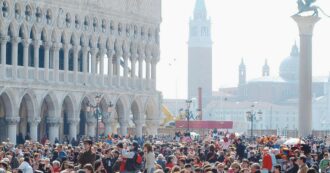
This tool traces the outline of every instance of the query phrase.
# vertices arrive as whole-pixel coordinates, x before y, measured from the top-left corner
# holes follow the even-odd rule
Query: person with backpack
[[[144,153],[145,167],[145,172],[148,173],[153,173],[155,168],[154,167],[155,159],[155,155],[152,148],[151,144],[147,143],[145,145],[144,143],[144,147],[143,149]]]

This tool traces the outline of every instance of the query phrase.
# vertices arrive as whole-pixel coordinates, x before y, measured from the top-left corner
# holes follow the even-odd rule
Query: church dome
[[[299,62],[299,51],[297,45],[293,45],[290,56],[286,58],[281,62],[279,72],[280,72],[280,76],[287,81],[296,81],[298,80]]]

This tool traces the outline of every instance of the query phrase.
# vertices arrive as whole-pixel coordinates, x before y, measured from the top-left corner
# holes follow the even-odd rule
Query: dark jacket
[[[289,168],[286,172],[287,173],[297,173],[299,169],[299,166],[296,164],[294,164],[293,167]]]
[[[80,163],[81,167],[82,167],[88,163],[92,164],[93,166],[94,164],[96,159],[96,155],[94,152],[93,154],[91,150],[87,151],[83,153],[80,153],[79,157],[78,158],[78,162]]]

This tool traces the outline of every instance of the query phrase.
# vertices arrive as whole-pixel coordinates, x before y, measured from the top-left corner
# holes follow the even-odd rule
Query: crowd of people
[[[123,137],[116,135],[110,135],[106,138],[96,141],[86,138],[78,142],[72,143],[52,144],[47,140],[39,143],[34,141],[27,140],[22,144],[14,145],[9,142],[3,142],[0,148],[0,173],[20,172],[27,173],[37,172],[52,173],[113,173],[117,172],[124,173],[136,173],[140,172],[151,173],[264,173],[268,172],[281,173],[314,173],[318,172],[325,173],[330,173],[330,166],[329,149],[325,142],[326,138],[318,138],[310,137],[301,139],[305,144],[302,141],[290,146],[279,143],[280,140],[274,136],[265,136],[253,139],[249,139],[235,134],[223,133],[215,135],[212,133],[202,136],[197,139],[191,139],[189,133],[183,133],[177,132],[174,137],[165,136],[137,138],[129,136]]]

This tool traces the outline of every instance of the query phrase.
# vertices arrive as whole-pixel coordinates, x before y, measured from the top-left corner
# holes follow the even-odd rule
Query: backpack
[[[125,165],[127,171],[133,171],[140,170],[142,167],[143,158],[142,157],[139,153],[136,152],[133,158],[131,159],[127,159],[126,163],[126,167]]]

